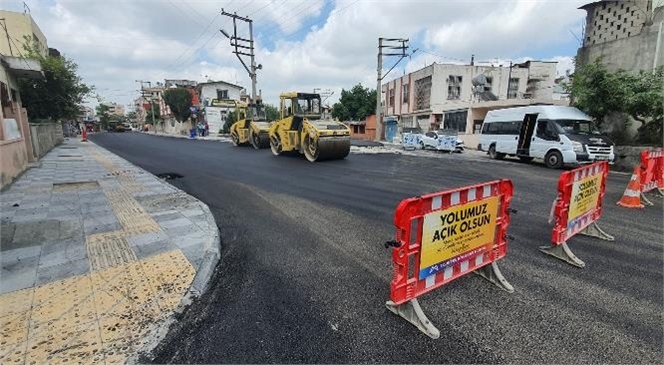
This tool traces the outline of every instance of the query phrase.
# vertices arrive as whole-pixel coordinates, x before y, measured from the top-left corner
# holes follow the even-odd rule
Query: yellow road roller
[[[236,146],[250,144],[256,149],[268,148],[269,144],[269,139],[268,132],[270,124],[267,119],[265,113],[264,108],[262,104],[250,104],[240,103],[230,99],[228,103],[234,103],[235,111],[237,117],[237,121],[231,125],[230,132],[232,143]]]
[[[321,96],[315,93],[287,92],[280,95],[280,107],[281,119],[270,126],[269,131],[269,142],[273,155],[279,155],[286,152],[297,151],[302,154],[311,162],[334,159],[343,159],[350,153],[350,130],[345,124],[328,119],[322,119]]]

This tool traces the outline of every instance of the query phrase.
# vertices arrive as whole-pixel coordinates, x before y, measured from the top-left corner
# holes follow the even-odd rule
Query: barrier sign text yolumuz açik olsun
[[[446,267],[464,259],[469,258],[483,251],[494,242],[495,236],[496,221],[498,210],[499,198],[495,196],[424,215],[423,224],[419,278],[421,280],[442,270]]]

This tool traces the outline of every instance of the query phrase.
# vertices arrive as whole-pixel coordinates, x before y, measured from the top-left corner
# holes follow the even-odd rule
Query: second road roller
[[[269,142],[273,155],[279,155],[286,152],[297,151],[305,156],[311,162],[334,159],[343,159],[350,153],[350,130],[345,124],[329,119],[322,119],[322,108],[320,95],[315,93],[285,92],[280,95],[280,120],[272,124],[269,129]]]
[[[270,125],[266,117],[265,111],[262,104],[249,104],[239,103],[233,100],[228,100],[229,103],[234,103],[233,107],[237,116],[237,121],[231,125],[230,132],[232,143],[236,146],[244,145],[249,143],[256,149],[268,148],[269,144],[268,131]]]

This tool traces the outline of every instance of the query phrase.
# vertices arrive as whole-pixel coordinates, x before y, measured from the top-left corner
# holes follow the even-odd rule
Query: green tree
[[[661,67],[654,72],[641,71],[635,74],[620,70],[616,72],[610,72],[601,64],[601,60],[594,61],[596,62],[579,67],[575,72],[571,84],[565,86],[573,101],[573,105],[593,117],[601,124],[605,117],[613,113],[623,113],[629,116],[641,124],[638,130],[637,141],[644,143],[662,143],[662,120],[664,116],[662,84],[664,84],[664,67]]]
[[[137,112],[132,110],[128,112],[126,117],[128,121],[129,121],[132,123],[137,123],[138,116]]]
[[[223,133],[228,133],[230,132],[230,128],[234,122],[235,123],[237,120],[237,114],[235,110],[234,111],[230,111],[227,115],[226,120],[223,126]]]
[[[280,114],[278,108],[270,104],[264,104],[265,111],[266,117],[268,121],[272,121],[279,120],[280,118]]]
[[[108,127],[111,120],[111,117],[109,113],[110,107],[104,104],[99,104],[96,108],[96,114],[100,122],[101,128],[101,129],[106,130]]]
[[[43,56],[34,44],[30,47],[25,46],[26,57],[38,60],[44,74],[44,78],[33,79],[19,78],[18,82],[23,105],[27,108],[28,116],[32,119],[46,119],[54,121],[65,119],[75,119],[80,113],[80,106],[88,95],[92,92],[92,88],[83,83],[81,78],[77,73],[78,66],[74,61],[63,56]]]
[[[376,96],[376,90],[365,88],[360,84],[356,84],[351,90],[342,90],[340,100],[333,105],[331,113],[333,118],[337,118],[341,121],[354,120],[363,120],[369,115],[375,114]]]
[[[146,114],[145,123],[149,124],[153,124],[153,118],[155,123],[159,123],[159,118],[161,117],[160,112],[159,105],[158,103],[153,101],[152,103],[152,107],[150,107],[146,110]],[[154,119],[153,116],[153,110],[154,112]]]
[[[191,114],[190,108],[192,105],[192,96],[190,92],[186,89],[182,88],[175,88],[173,89],[169,89],[165,91],[163,97],[165,102],[169,107],[171,111],[177,120],[181,122],[187,119]]]

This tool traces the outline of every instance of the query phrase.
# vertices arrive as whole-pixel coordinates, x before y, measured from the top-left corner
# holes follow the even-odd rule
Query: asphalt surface
[[[170,182],[210,205],[222,235],[222,257],[208,292],[185,311],[155,352],[154,363],[598,363],[661,363],[663,336],[663,199],[652,197],[655,206],[635,211],[615,206],[626,186],[630,175],[610,174],[600,226],[617,239],[613,243],[578,235],[568,242],[573,252],[587,264],[583,270],[541,253],[537,247],[549,244],[551,229],[547,219],[560,172],[513,161],[493,161],[476,153],[446,154],[431,158],[385,154],[352,154],[345,160],[309,164],[302,156],[275,157],[267,150],[257,151],[224,143],[159,137],[136,133],[91,135],[91,140],[153,173],[176,173],[184,176]],[[476,275],[467,275],[420,298],[421,307],[442,335],[434,341],[385,308],[392,273],[391,254],[382,244],[394,237],[393,211],[402,198],[501,178],[512,179],[516,191],[511,207],[518,209],[508,231],[514,238],[499,266],[516,291],[510,295]]]

